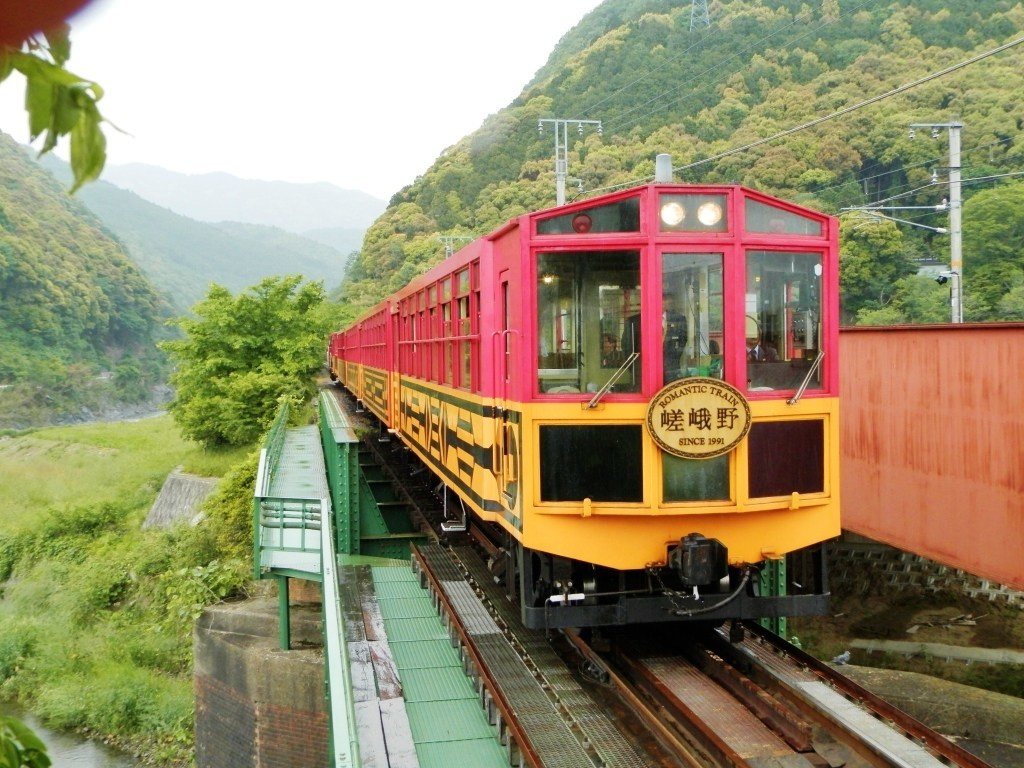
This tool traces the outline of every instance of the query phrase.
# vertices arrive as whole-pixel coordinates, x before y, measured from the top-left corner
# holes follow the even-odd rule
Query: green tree
[[[70,135],[70,163],[74,178],[72,193],[84,184],[99,177],[106,162],[106,140],[100,128],[103,119],[97,105],[104,92],[100,86],[67,70],[66,65],[71,53],[69,27],[64,23],[57,28],[28,38],[16,47],[0,43],[0,83],[14,71],[20,72],[26,79],[25,103],[29,122],[30,140],[45,136],[40,156],[53,149],[62,137]]]
[[[271,424],[283,397],[297,413],[315,392],[314,376],[323,363],[326,329],[322,310],[324,291],[319,281],[300,285],[301,276],[270,277],[236,297],[220,285],[212,285],[206,298],[193,307],[194,317],[171,321],[185,332],[185,338],[161,343],[178,367],[170,378],[177,394],[169,409],[185,436],[207,445],[244,445],[255,441]]]
[[[884,308],[893,300],[898,280],[915,273],[915,266],[904,250],[902,233],[892,222],[881,220],[861,220],[845,217],[841,225],[840,291],[842,299],[842,314],[844,323],[852,322],[864,310],[876,310]]]
[[[978,319],[1007,320],[1019,317],[1012,309],[1014,300],[1004,305],[1002,299],[1019,286],[1024,269],[1024,183],[1014,182],[1002,184],[976,194],[965,202],[963,208],[964,231],[963,240],[965,284],[965,294],[976,299],[988,310],[986,316]],[[1012,311],[1010,317],[1005,314],[1006,310]]]

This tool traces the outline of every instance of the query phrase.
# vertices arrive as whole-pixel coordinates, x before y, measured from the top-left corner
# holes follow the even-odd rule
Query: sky
[[[544,64],[558,40],[602,0],[521,0],[501,5],[483,0],[95,0],[71,20],[72,56],[66,68],[105,89],[99,110],[119,131],[107,124],[108,164],[144,163],[187,174],[222,172],[247,179],[329,183],[386,199],[427,170],[442,151],[479,127],[487,116],[508,105]],[[0,130],[27,144],[27,118],[23,108],[24,80],[16,73],[0,85]],[[54,152],[67,159],[67,139]]]

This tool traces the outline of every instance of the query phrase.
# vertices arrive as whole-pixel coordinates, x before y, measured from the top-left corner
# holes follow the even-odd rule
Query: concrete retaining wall
[[[916,590],[928,592],[952,592],[1024,609],[1024,593],[1001,584],[974,576],[962,570],[948,567],[922,556],[906,552],[850,534],[844,534],[843,539],[829,546],[830,580],[835,584],[841,583],[851,592],[864,594],[886,590]]]
[[[143,524],[143,528],[167,526],[182,519],[193,520],[198,513],[200,504],[216,487],[218,480],[214,478],[206,478],[183,473],[179,467],[168,475]]]

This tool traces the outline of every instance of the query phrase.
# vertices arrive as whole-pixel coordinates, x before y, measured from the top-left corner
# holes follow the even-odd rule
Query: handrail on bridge
[[[257,479],[256,493],[261,496],[266,494],[280,461],[281,453],[283,449],[289,416],[289,407],[287,401],[282,401],[276,417],[268,433],[264,448],[261,452],[260,461],[260,467]]]
[[[341,597],[337,582],[336,557],[332,533],[333,514],[329,499],[323,499],[322,508],[327,510],[327,524],[322,527],[320,536],[322,581],[323,629],[325,641],[327,690],[331,728],[330,754],[333,768],[344,768],[361,765],[354,700],[352,693],[352,682],[344,631]]]

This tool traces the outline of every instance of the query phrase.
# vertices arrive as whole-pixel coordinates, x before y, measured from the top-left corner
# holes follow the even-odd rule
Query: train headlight
[[[705,202],[698,207],[697,215],[698,220],[705,226],[710,227],[717,224],[722,220],[723,212],[721,205],[716,202]]]
[[[685,209],[681,203],[674,201],[670,201],[663,204],[661,208],[660,215],[662,221],[666,226],[673,227],[679,226],[685,219]]]

